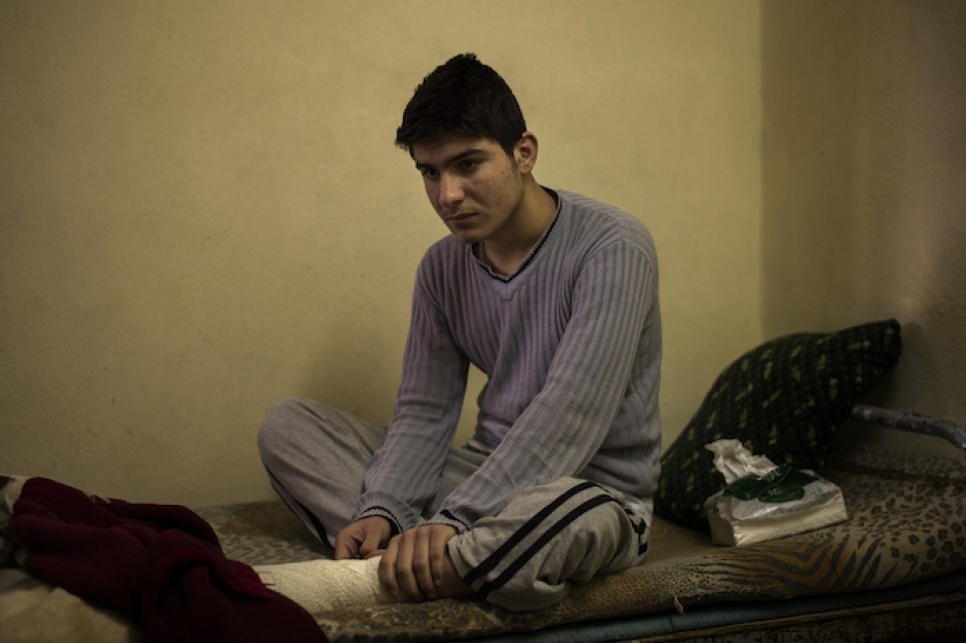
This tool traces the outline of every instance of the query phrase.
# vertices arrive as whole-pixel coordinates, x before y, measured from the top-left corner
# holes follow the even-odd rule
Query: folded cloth
[[[182,506],[141,504],[92,497],[76,489],[45,478],[27,479],[10,521],[8,537],[15,558],[29,574],[64,589],[96,605],[118,611],[142,628],[151,643],[206,643],[217,640],[244,643],[323,642],[327,640],[313,618],[297,603],[265,587],[251,566],[225,558],[213,529],[200,516]]]

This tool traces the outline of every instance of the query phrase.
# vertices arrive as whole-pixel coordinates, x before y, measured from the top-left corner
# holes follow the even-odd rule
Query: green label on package
[[[741,500],[750,500],[757,499],[762,502],[779,503],[801,500],[805,496],[804,486],[818,479],[786,464],[782,464],[764,476],[748,476],[735,481],[725,487],[725,494],[733,496]]]

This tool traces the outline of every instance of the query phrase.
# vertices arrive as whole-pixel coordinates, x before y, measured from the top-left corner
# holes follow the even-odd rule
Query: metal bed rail
[[[910,412],[903,412],[880,407],[858,404],[853,407],[850,418],[857,421],[876,424],[887,427],[942,438],[951,444],[966,458],[966,429],[951,421]]]

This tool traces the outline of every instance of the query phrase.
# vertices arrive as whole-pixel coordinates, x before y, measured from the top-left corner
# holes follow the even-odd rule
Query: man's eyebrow
[[[441,167],[448,167],[459,162],[464,159],[478,155],[484,155],[489,154],[487,150],[479,148],[468,148],[444,160]],[[421,170],[426,169],[437,169],[432,164],[416,161],[415,165],[417,169]]]

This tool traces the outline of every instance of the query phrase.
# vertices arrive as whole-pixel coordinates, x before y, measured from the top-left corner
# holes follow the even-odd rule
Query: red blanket
[[[29,478],[15,506],[9,529],[13,550],[19,553],[23,568],[35,577],[58,586],[94,604],[118,611],[143,628],[149,641],[160,643],[209,643],[213,641],[264,643],[323,642],[327,639],[310,615],[295,602],[266,588],[250,566],[226,558],[211,527],[196,514],[181,506],[140,504],[91,497],[78,490],[44,478]]]

